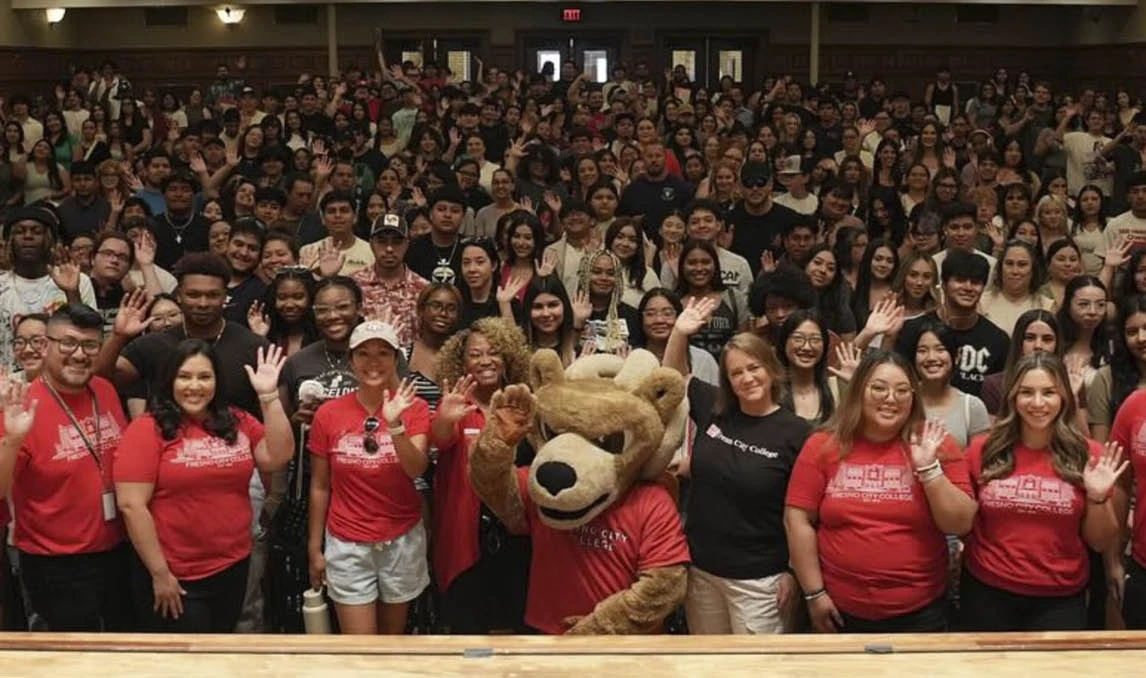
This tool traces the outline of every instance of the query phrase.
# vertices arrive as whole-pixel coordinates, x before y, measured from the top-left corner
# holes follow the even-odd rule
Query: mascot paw
[[[582,615],[565,617],[563,621],[566,628],[566,635],[589,635],[598,633],[590,628],[589,617]]]
[[[527,385],[515,384],[495,393],[491,401],[488,425],[492,434],[509,446],[516,446],[527,434],[531,428],[536,407],[533,394]]]

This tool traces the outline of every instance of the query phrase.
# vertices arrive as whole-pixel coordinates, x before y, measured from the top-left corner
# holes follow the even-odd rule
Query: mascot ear
[[[684,399],[685,393],[684,380],[678,371],[669,368],[659,367],[647,375],[635,389],[634,394],[650,403],[657,411],[662,423],[667,423],[673,416],[675,411]]]
[[[540,349],[533,354],[530,365],[530,383],[532,390],[536,391],[542,387],[551,384],[561,384],[564,380],[564,370],[560,358],[556,352],[551,349]]]

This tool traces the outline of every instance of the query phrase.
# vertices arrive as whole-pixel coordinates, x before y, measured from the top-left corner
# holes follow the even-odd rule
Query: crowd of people
[[[17,94],[0,101],[0,318],[1,496],[7,497],[4,627],[50,631],[301,632],[303,591],[324,589],[341,633],[525,633],[533,547],[511,531],[474,494],[466,462],[500,388],[529,381],[530,354],[552,348],[566,367],[587,354],[646,350],[688,378],[689,437],[671,469],[680,487],[676,530],[687,539],[690,567],[685,605],[663,628],[694,633],[1020,631],[1146,626],[1146,497],[1136,475],[1146,472],[1146,119],[1137,95],[1121,90],[1054,91],[1048,82],[1000,69],[964,93],[944,68],[916,99],[875,77],[812,86],[787,76],[698,87],[679,66],[655,75],[646,63],[614,66],[609,82],[595,83],[568,61],[554,74],[479,67],[474,81],[460,81],[437,64],[387,64],[379,48],[377,68],[350,67],[337,78],[304,75],[291,91],[255,90],[226,65],[184,101],[175,92],[135,88],[113,63],[76,73],[45,96]],[[527,466],[535,451],[522,442],[516,462]]]

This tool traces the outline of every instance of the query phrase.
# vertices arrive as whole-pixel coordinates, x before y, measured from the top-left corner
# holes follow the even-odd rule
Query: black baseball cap
[[[741,183],[747,187],[756,184],[765,184],[772,179],[772,170],[767,162],[749,161],[742,166],[740,177]]]
[[[396,213],[382,213],[375,221],[370,232],[370,237],[372,238],[388,234],[395,234],[404,238],[408,237],[408,227],[405,219],[400,215]]]

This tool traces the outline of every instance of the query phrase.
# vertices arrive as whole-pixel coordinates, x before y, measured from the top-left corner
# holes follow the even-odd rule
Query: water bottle
[[[302,612],[305,630],[307,634],[330,634],[331,630],[328,609],[322,589],[307,589],[303,594]]]

